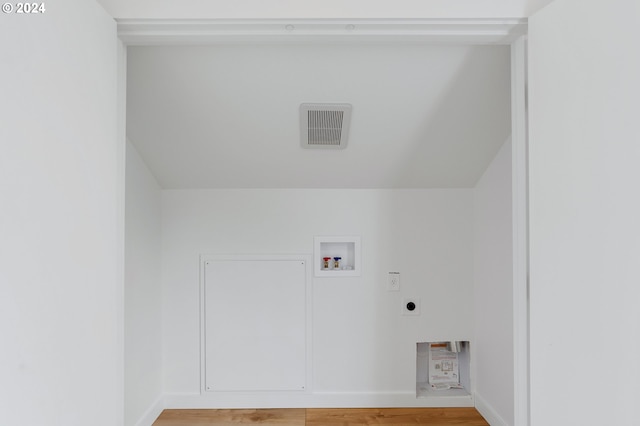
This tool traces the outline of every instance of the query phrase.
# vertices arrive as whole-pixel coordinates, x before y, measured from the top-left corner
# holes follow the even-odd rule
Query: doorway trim
[[[385,43],[402,42],[454,44],[494,44],[509,45],[527,32],[527,21],[523,19],[367,19],[334,19],[330,20],[308,19],[264,20],[249,19],[245,20],[138,20],[122,19],[117,21],[118,37],[127,45],[187,45],[251,43],[287,43],[336,42]]]
[[[527,36],[523,35],[511,44],[512,140],[512,195],[513,303],[514,372],[514,424],[526,426],[530,425],[529,372],[529,261],[528,150],[527,57]]]

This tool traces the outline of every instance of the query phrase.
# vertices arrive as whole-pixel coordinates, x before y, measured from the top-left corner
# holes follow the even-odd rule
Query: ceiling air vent
[[[346,148],[351,112],[352,108],[350,104],[332,104],[310,103],[303,103],[300,107],[301,131],[301,146],[304,148]]]

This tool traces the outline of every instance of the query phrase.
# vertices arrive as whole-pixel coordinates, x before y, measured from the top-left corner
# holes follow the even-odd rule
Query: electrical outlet
[[[409,298],[404,298],[402,304],[402,315],[407,315],[416,316],[420,315],[420,299],[415,297],[411,297]]]
[[[400,289],[400,273],[398,272],[389,272],[388,275],[388,291],[399,291]]]

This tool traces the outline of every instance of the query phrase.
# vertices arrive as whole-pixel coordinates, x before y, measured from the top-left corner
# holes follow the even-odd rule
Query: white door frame
[[[319,42],[352,43],[397,43],[503,45],[511,45],[512,135],[513,290],[514,384],[514,424],[525,426],[530,424],[529,405],[529,314],[528,283],[529,245],[528,241],[527,96],[527,54],[526,47],[527,19],[333,19],[329,20],[307,19],[267,20],[144,20],[118,20],[118,36],[124,47],[120,59],[119,93],[126,97],[126,47],[150,45],[195,45],[261,43],[291,43],[295,44]],[[126,102],[121,98],[119,116],[122,121],[120,129],[124,129],[125,111]]]
[[[525,34],[514,41],[511,45],[512,146],[512,230],[513,268],[513,327],[514,349],[514,424],[525,426],[530,425],[529,394],[529,246],[528,203],[528,119],[527,96],[527,40]]]

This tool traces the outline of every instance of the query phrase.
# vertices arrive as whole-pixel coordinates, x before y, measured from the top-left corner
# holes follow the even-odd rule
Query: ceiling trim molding
[[[117,20],[118,36],[127,45],[191,45],[214,44],[297,43],[311,43],[315,42],[330,43],[396,43],[479,44],[510,44],[527,32],[527,19],[420,19],[408,20],[390,19],[362,20],[344,19],[320,20],[316,19],[258,20],[123,20]]]

